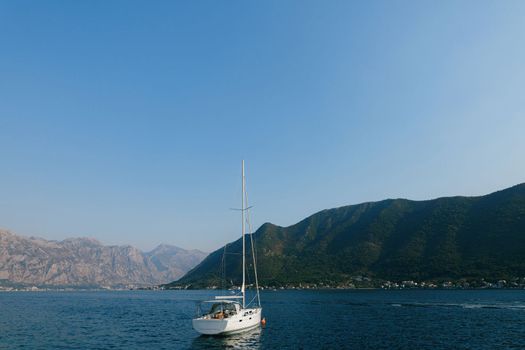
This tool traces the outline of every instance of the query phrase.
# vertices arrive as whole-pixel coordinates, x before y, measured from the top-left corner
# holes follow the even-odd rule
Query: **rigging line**
[[[249,231],[250,231],[250,239],[252,254],[254,267],[254,271],[256,287],[256,294],[259,306],[260,306],[260,298],[258,280],[257,270],[256,257],[256,251],[253,238],[253,229],[251,224],[250,215],[249,211],[248,210],[246,217],[247,222]],[[247,206],[248,204],[248,192],[245,184],[245,192],[244,190],[245,202]],[[247,207],[250,208],[252,207]]]
[[[250,234],[250,239],[252,254],[254,265],[254,271],[256,287],[256,294],[259,306],[260,306],[260,299],[259,288],[257,271],[256,258],[256,253],[254,240],[252,236],[254,235],[252,234]]]
[[[220,283],[221,287],[221,290],[224,290],[226,286],[226,248],[228,244],[225,244],[222,259],[222,274]]]
[[[217,264],[217,277],[220,281],[221,280],[223,272],[223,262],[224,256],[222,256],[219,264]]]

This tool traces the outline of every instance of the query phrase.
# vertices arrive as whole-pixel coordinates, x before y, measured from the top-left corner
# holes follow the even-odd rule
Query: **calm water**
[[[235,348],[288,349],[520,349],[525,348],[525,291],[494,291],[283,291],[262,293],[263,313],[267,320],[267,327],[243,335],[218,338],[200,336],[191,329],[191,319],[195,312],[197,302],[212,294],[204,291],[187,291],[73,292],[32,292],[0,293],[0,349],[28,348],[51,349],[208,349]]]

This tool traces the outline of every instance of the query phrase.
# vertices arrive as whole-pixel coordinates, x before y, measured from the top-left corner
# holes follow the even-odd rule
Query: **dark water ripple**
[[[202,337],[192,330],[191,323],[198,302],[211,296],[209,291],[166,291],[162,292],[140,291],[118,292],[34,292],[0,293],[0,349],[262,349],[525,349],[525,291],[373,291],[283,291],[262,293],[264,315],[268,322],[265,328],[243,334],[226,337]]]

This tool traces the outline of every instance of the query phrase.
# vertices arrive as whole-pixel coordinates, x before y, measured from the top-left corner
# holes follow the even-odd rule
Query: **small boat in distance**
[[[208,311],[198,316],[192,320],[193,327],[197,332],[207,335],[222,335],[238,333],[253,329],[259,326],[261,321],[262,308],[260,302],[259,289],[257,277],[256,261],[254,251],[253,239],[251,233],[250,236],[254,271],[256,294],[252,301],[246,303],[246,236],[247,210],[247,203],[245,173],[243,159],[242,164],[242,205],[241,209],[242,217],[242,282],[240,294],[225,296],[217,296],[212,300],[204,301],[202,304],[210,306]]]

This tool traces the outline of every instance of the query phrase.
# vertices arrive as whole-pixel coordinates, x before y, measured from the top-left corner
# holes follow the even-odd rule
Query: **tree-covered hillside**
[[[280,227],[266,222],[253,235],[256,247],[260,282],[265,285],[280,285],[290,283],[342,282],[353,276],[361,275],[373,278],[398,280],[405,279],[423,280],[444,278],[504,278],[525,276],[525,183],[501,191],[478,197],[453,197],[422,201],[391,199],[342,207],[319,212],[290,227]],[[241,277],[241,239],[227,245],[225,262],[223,258],[224,247],[211,254],[200,264],[171,286],[180,285],[199,287],[214,285],[221,286],[222,266],[225,266],[227,284],[238,285]]]

